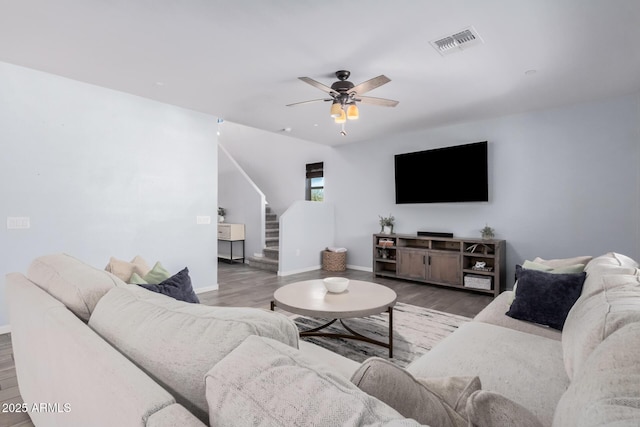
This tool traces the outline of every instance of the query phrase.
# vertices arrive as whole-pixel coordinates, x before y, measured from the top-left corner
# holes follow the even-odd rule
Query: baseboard
[[[194,289],[194,292],[197,294],[203,293],[205,292],[214,291],[219,289],[219,285],[217,283],[216,285],[205,287]]]
[[[308,272],[312,271],[321,270],[323,265],[314,266],[302,269],[287,271],[286,272],[278,271],[278,276],[287,276],[295,274]],[[346,265],[347,269],[349,269],[367,272],[373,272],[372,267],[368,267],[353,265]]]
[[[367,272],[373,272],[373,268],[371,267],[366,267],[354,265],[347,264],[347,269],[349,269]]]
[[[6,334],[11,332],[11,328],[10,324],[6,324],[8,325],[4,325],[0,326],[0,335]]]
[[[277,275],[280,276],[287,276],[295,274],[307,272],[312,271],[319,270],[323,267],[320,265],[316,265],[318,266],[314,266],[301,269],[288,271],[284,272],[282,271],[278,271]]]

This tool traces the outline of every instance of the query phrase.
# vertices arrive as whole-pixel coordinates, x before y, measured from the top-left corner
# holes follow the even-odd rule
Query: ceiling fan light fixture
[[[346,113],[347,119],[352,120],[357,120],[359,117],[359,111],[357,106],[354,102],[353,104],[349,105]]]
[[[340,109],[341,114],[337,117],[335,119],[335,123],[339,124],[347,122],[346,121],[347,117],[343,109]]]
[[[330,115],[333,118],[339,118],[344,112],[340,103],[335,101],[331,104]]]

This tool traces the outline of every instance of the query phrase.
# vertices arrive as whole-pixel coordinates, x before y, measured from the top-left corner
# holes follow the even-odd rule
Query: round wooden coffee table
[[[276,306],[290,312],[311,317],[334,319],[329,322],[316,328],[300,332],[300,336],[316,336],[354,339],[382,346],[389,349],[389,358],[393,357],[393,308],[397,299],[396,293],[390,288],[370,282],[355,280],[350,280],[347,290],[340,293],[332,293],[327,291],[322,280],[318,279],[293,283],[282,287],[275,291],[271,305],[271,310],[274,310]],[[353,330],[344,323],[343,319],[364,317],[385,312],[389,313],[389,338],[388,343],[367,337]],[[320,331],[338,320],[350,334],[322,332]]]

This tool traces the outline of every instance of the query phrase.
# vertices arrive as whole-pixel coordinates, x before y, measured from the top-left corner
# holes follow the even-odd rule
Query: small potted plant
[[[223,221],[224,223],[224,218],[226,214],[226,212],[225,208],[219,207],[218,208],[218,222],[222,223]]]
[[[381,233],[386,234],[392,234],[394,225],[395,218],[390,214],[389,217],[383,217],[379,215],[380,221],[379,221],[381,228]]]
[[[493,228],[486,225],[480,230],[481,231],[481,235],[483,239],[488,240],[493,239],[495,235],[494,230]]]

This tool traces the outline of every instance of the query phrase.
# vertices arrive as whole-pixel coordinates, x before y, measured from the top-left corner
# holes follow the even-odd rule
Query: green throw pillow
[[[143,284],[159,284],[164,281],[171,277],[171,274],[164,268],[160,262],[156,262],[152,269],[142,278],[146,282]]]
[[[148,282],[144,280],[141,276],[134,272],[129,280],[128,284],[139,284],[137,285],[144,284],[148,284]]]

